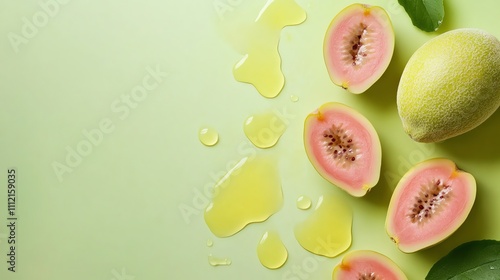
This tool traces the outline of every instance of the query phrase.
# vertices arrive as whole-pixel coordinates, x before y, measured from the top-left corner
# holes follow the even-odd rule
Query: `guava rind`
[[[347,253],[338,265],[334,269],[332,273],[332,280],[345,280],[358,279],[359,275],[375,273],[380,279],[389,280],[406,280],[407,278],[405,274],[397,264],[388,257],[380,253],[369,250],[355,250]]]
[[[385,224],[387,233],[391,239],[398,247],[402,252],[411,253],[433,246],[443,241],[456,231],[464,222],[468,216],[473,206],[476,195],[476,183],[475,178],[471,174],[457,168],[456,164],[451,160],[444,158],[432,158],[419,163],[412,167],[401,179],[397,185],[393,193],[390,201]],[[451,189],[449,197],[446,202],[439,206],[438,213],[427,220],[423,224],[413,223],[410,221],[407,215],[414,204],[415,197],[420,196],[423,185],[433,182],[433,180],[440,180],[449,184]]]
[[[382,7],[356,3],[346,7],[334,17],[328,27],[324,38],[323,49],[324,60],[331,80],[335,84],[354,94],[363,93],[373,85],[381,77],[388,67],[393,55],[395,42],[395,38],[392,23],[388,14]],[[368,54],[368,63],[364,65],[354,66],[342,60],[345,55],[346,46],[342,44],[345,36],[349,36],[354,25],[364,23],[370,28],[375,28],[376,30],[369,39],[368,43],[371,49]]]
[[[463,28],[446,32],[430,40],[421,46],[410,58],[402,74],[397,91],[397,102],[398,112],[405,132],[414,140],[420,142],[439,142],[459,135],[469,131],[481,124],[493,114],[500,105],[500,42],[497,38],[481,29]]]
[[[353,196],[358,197],[363,196],[378,183],[380,176],[382,152],[380,140],[375,129],[369,120],[359,112],[352,108],[344,104],[336,102],[330,102],[324,104],[312,113],[307,116],[304,122],[304,147],[309,160],[318,173],[329,182],[344,190]],[[324,129],[340,122],[345,124],[351,128],[351,132],[356,136],[360,144],[359,151],[362,155],[353,167],[347,170],[338,167],[332,159],[323,153],[325,148],[319,139]]]

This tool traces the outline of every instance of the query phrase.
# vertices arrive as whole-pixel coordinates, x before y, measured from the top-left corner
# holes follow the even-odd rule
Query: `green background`
[[[500,38],[497,26],[500,1],[445,1],[445,19],[438,33],[425,33],[412,26],[410,19],[395,0],[365,2],[386,8],[393,22],[396,42],[393,58],[387,71],[373,87],[362,95],[351,95],[331,83],[323,63],[322,46],[324,33],[330,21],[341,9],[354,1],[296,0],[306,10],[308,18],[302,25],[284,28],[279,47],[286,84],[276,99],[265,99],[250,85],[235,81],[230,70],[242,56],[226,37],[223,29],[237,18],[254,18],[266,0],[166,1],[153,0],[109,1],[41,1],[23,2],[0,1],[0,191],[0,279],[7,279],[284,279],[330,279],[332,270],[342,256],[330,259],[316,256],[302,249],[293,236],[293,227],[312,213],[296,209],[295,201],[300,194],[311,197],[315,206],[319,196],[329,193],[344,197],[354,210],[353,241],[351,249],[372,249],[391,257],[411,279],[423,279],[432,264],[453,248],[466,241],[487,238],[500,239],[500,186],[500,150],[498,146],[498,113],[471,132],[438,144],[417,144],[404,134],[397,113],[395,101],[399,77],[409,57],[424,42],[442,32],[461,27],[481,27]],[[400,177],[416,162],[435,156],[448,157],[475,176],[478,184],[477,199],[470,216],[459,230],[439,245],[413,254],[400,253],[384,231],[385,215],[392,190]],[[321,178],[306,158],[302,140],[303,121],[308,113],[327,101],[343,102],[363,113],[373,124],[380,136],[383,152],[381,177],[377,186],[363,198],[350,197]],[[278,155],[285,203],[281,210],[263,223],[252,224],[230,238],[215,238],[204,223],[201,206],[207,202],[201,192],[238,159],[253,153]],[[274,108],[289,115],[289,125],[276,147],[266,150],[254,149],[243,133],[242,125],[247,116]],[[10,166],[17,168],[17,273],[7,272],[7,238],[7,170]],[[265,230],[278,230],[289,252],[289,260],[280,270],[268,270],[259,263],[255,247]],[[82,131],[95,131],[103,121],[110,126],[83,157],[58,178],[53,166],[58,163],[64,164],[69,151],[87,140]],[[159,84],[125,114],[122,99],[149,76],[148,68],[164,73]],[[213,148],[204,147],[197,139],[198,128],[210,124],[220,132],[220,142]],[[208,264],[208,254],[232,259],[232,266],[214,268]],[[232,9],[217,13],[213,5],[223,3]],[[299,102],[290,102],[290,95],[299,95]],[[27,21],[39,24],[28,31]],[[183,215],[180,209],[191,209],[190,215]],[[205,246],[208,239],[215,241],[213,247]],[[39,3],[56,3],[48,9]],[[22,36],[24,41],[11,41]]]

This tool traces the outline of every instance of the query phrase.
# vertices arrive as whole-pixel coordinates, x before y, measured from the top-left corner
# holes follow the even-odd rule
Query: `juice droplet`
[[[248,31],[246,43],[249,44],[244,47],[246,51],[244,57],[237,63],[233,69],[233,74],[236,80],[252,84],[262,96],[269,98],[273,98],[277,96],[283,88],[285,80],[281,68],[281,58],[278,49],[278,45],[281,31],[285,26],[292,25],[297,25],[306,20],[306,12],[293,0],[268,0],[264,7],[262,8],[253,25]]]
[[[231,265],[231,260],[227,258],[221,258],[215,257],[211,254],[209,254],[208,259],[210,265],[215,266],[226,266]]]
[[[284,121],[278,117],[275,113],[271,112],[265,112],[267,113],[257,114],[253,115],[247,118],[244,124],[243,130],[248,139],[258,148],[269,148],[274,146],[282,135],[286,129],[286,125]]]
[[[213,245],[213,241],[210,239],[208,239],[206,244],[208,248],[209,247],[212,247]]]
[[[322,196],[319,200],[316,208],[312,214],[304,221],[296,225],[294,232],[297,240],[303,248],[315,254],[330,257],[335,257],[349,248],[351,244],[352,236],[351,232],[352,222],[352,211],[341,199],[331,196]]]
[[[208,127],[204,127],[200,129],[198,134],[200,142],[206,146],[213,146],[218,143],[219,137],[218,133],[215,129]]]
[[[251,160],[246,157],[241,160],[226,174],[217,182],[213,189],[213,199],[206,209],[204,215],[205,221],[212,233],[219,237],[226,237],[237,233],[247,225],[254,222],[262,222],[278,211],[282,207],[283,199],[280,178],[278,173],[276,161],[273,159],[265,157],[257,157]]]
[[[279,268],[284,265],[288,257],[288,253],[286,248],[280,238],[277,232],[270,231],[264,233],[257,247],[257,251],[258,257],[262,265],[270,269],[275,269]]]
[[[296,102],[299,101],[299,97],[295,95],[291,95],[290,98],[290,99],[292,102]]]
[[[297,208],[301,209],[302,210],[306,210],[310,208],[312,204],[311,199],[309,197],[302,195],[297,200]]]

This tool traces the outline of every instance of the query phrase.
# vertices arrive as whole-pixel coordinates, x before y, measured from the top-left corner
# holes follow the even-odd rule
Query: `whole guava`
[[[500,41],[494,36],[484,30],[468,28],[463,28],[446,32],[430,40],[420,47],[412,56],[408,62],[402,74],[397,93],[397,107],[405,132],[414,140],[420,142],[439,142],[467,132],[481,124],[495,112],[500,104]]]

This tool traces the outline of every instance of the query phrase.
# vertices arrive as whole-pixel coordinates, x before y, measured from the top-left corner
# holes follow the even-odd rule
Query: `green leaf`
[[[492,240],[481,240],[468,242],[458,246],[432,266],[425,279],[428,280],[441,280],[445,279],[452,280],[458,280],[465,279],[470,280],[475,279],[486,280],[493,279],[497,280],[500,279],[500,241]]]
[[[403,6],[407,13],[410,17],[412,21],[413,25],[424,31],[430,32],[438,29],[442,22],[444,17],[444,7],[443,0],[398,0],[399,4]]]

